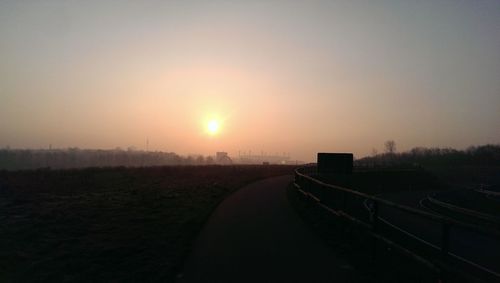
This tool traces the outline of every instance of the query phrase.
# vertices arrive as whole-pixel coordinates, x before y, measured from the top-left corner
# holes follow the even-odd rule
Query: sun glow
[[[214,135],[218,133],[220,128],[220,124],[217,120],[213,119],[214,120],[210,120],[207,124],[207,130],[209,134]]]

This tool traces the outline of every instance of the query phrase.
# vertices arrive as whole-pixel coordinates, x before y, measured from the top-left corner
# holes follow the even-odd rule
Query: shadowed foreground
[[[202,231],[195,244],[193,252],[187,260],[183,274],[179,275],[179,282],[336,282],[346,282],[349,276],[349,266],[342,260],[338,259],[326,245],[309,230],[292,209],[288,202],[285,189],[292,180],[292,176],[282,176],[268,179],[251,184],[241,189],[223,201],[213,214]]]
[[[0,171],[0,282],[173,282],[179,272],[191,246],[208,218],[219,203],[237,189],[256,180],[291,173],[294,168],[289,166],[180,166],[129,168],[94,168],[67,170]]]

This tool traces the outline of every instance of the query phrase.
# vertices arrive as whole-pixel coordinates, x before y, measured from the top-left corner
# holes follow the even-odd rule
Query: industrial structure
[[[283,155],[277,155],[279,154],[272,155],[268,155],[263,152],[262,151],[260,155],[254,154],[253,155],[251,151],[247,152],[249,153],[243,152],[243,155],[240,151],[239,154],[238,163],[245,164],[291,164],[289,153],[283,153]],[[294,163],[292,164],[295,164],[295,160]]]
[[[232,159],[229,157],[227,152],[216,152],[215,161],[216,164],[224,165],[228,165],[233,163]]]

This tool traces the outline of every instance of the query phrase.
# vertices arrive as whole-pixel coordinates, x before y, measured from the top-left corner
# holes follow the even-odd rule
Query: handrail
[[[478,232],[500,239],[500,231],[487,228],[478,225],[467,223],[441,215],[437,215],[393,202],[382,198],[351,189],[331,184],[326,183],[302,172],[307,170],[314,173],[314,167],[311,165],[295,169],[295,184],[301,192],[315,200],[317,204],[338,216],[343,216],[351,221],[371,229],[370,234],[377,238],[382,240],[391,245],[395,245],[396,248],[420,262],[425,264],[435,271],[437,270],[432,267],[432,263],[418,255],[396,244],[391,240],[380,234],[376,229],[377,223],[380,219],[378,215],[378,205],[381,204],[402,211],[436,222],[441,225],[441,241],[438,247],[443,256],[453,256],[457,258],[454,254],[449,252],[450,232],[450,227],[459,227]],[[320,187],[342,192],[342,202],[345,200],[346,194],[363,198],[366,200],[372,200],[374,205],[374,210],[369,222],[363,221],[344,211],[345,207],[345,202],[343,203],[342,208],[336,208],[331,207],[312,192],[308,192],[307,184]],[[482,270],[487,272],[490,276],[494,276],[496,280],[500,277],[499,273],[493,271],[483,267]],[[462,261],[468,263],[467,259]]]
[[[304,168],[302,167],[295,170],[296,175],[298,175],[315,183],[324,187],[330,188],[342,191],[365,198],[373,200],[383,204],[387,206],[392,207],[421,216],[425,218],[430,218],[437,222],[455,225],[465,228],[469,229],[476,230],[489,234],[493,234],[500,237],[500,231],[493,230],[485,228],[481,226],[463,222],[446,216],[434,214],[403,205],[375,196],[367,194],[362,192],[323,182],[312,177],[301,173],[297,170]]]
[[[489,214],[478,212],[473,210],[448,203],[437,199],[431,196],[428,196],[427,199],[432,203],[450,210],[459,212],[460,213],[484,220],[488,221],[494,224],[500,224],[500,218]]]

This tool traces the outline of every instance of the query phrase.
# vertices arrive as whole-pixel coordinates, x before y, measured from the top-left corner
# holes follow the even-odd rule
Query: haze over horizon
[[[136,147],[144,149],[149,138],[149,149],[188,154],[195,153],[210,155],[217,151],[226,151],[235,156],[240,151],[276,153],[290,152],[292,159],[312,161],[318,151],[353,152],[358,158],[370,154],[373,148],[383,151],[383,142],[389,139],[396,140],[398,152],[418,146],[454,147],[460,149],[475,144],[500,143],[500,1],[140,1],[33,1],[0,1],[0,147],[27,148],[67,147],[94,148]]]

